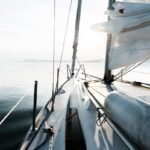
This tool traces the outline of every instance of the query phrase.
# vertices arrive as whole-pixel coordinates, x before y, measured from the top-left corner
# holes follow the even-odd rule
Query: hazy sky
[[[52,35],[53,31],[53,0],[0,0],[0,60],[13,60],[36,59],[52,59],[52,43],[53,39]],[[79,41],[78,54],[79,59],[96,59],[104,56],[105,42],[105,34],[101,34],[91,30],[91,26],[96,23],[105,20],[106,16],[103,14],[106,9],[106,0],[83,0],[81,20],[80,37]],[[59,59],[63,40],[66,23],[68,12],[70,0],[56,0],[56,58]],[[72,48],[74,28],[75,12],[77,4],[77,0],[73,0],[71,15],[67,37],[67,42],[65,46],[64,59],[70,59],[72,56]]]

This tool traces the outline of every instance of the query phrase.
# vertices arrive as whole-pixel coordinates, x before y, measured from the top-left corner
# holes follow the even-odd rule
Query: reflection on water
[[[31,108],[30,110],[22,111],[15,111],[12,115],[12,116],[8,118],[6,122],[1,126],[0,131],[0,139],[1,143],[0,145],[0,149],[7,149],[9,150],[10,148],[16,150],[19,146],[20,142],[22,141],[23,137],[27,131],[31,123],[31,112],[32,114]]]
[[[24,138],[32,122],[32,118],[33,96],[33,92],[34,80],[38,80],[39,84],[38,85],[38,106],[37,113],[38,113],[40,109],[49,99],[51,95],[51,84],[50,80],[51,78],[50,71],[51,67],[49,64],[31,63],[14,63],[10,64],[3,64],[3,67],[1,63],[0,65],[1,71],[0,78],[0,120],[4,119],[3,118],[12,108],[24,94],[29,87],[31,88],[31,89],[22,101],[12,113],[5,121],[0,127],[0,150],[15,150],[17,149]]]
[[[38,80],[39,84],[38,85],[38,112],[42,106],[44,106],[51,96],[51,87],[52,75],[51,77],[52,64],[48,63],[35,63],[18,63],[6,64],[0,65],[1,70],[0,79],[0,121],[25,93],[28,88],[31,87],[30,91],[27,95],[14,111],[0,127],[0,150],[16,150],[19,146],[27,132],[32,122],[32,118],[33,96],[33,92],[34,80]],[[86,67],[86,72],[93,75],[98,76],[103,76],[103,63],[87,63],[85,67]],[[142,67],[142,72],[147,72],[149,73],[145,76],[138,70],[134,70],[136,71],[128,75],[128,78],[132,80],[136,76],[138,80],[145,80],[145,82],[150,82],[149,80],[150,70],[148,71],[145,69],[150,68],[148,66]],[[66,63],[64,63],[60,72],[60,82],[66,81]]]
[[[18,148],[24,137],[32,122],[32,113],[33,97],[30,92],[12,113],[5,121],[0,127],[0,149],[3,150],[7,149],[10,150],[10,147],[12,150],[16,150]],[[22,96],[23,91],[22,91],[15,87],[1,87],[0,89],[1,93],[0,100],[0,119],[2,119],[17,102]],[[37,114],[38,113],[40,109],[40,105],[37,110]],[[4,93],[1,92],[3,91]]]

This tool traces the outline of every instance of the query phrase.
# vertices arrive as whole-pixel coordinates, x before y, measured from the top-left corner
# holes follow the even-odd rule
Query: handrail
[[[0,124],[1,126],[4,122],[11,114],[20,103],[25,97],[31,89],[32,88],[28,88],[26,92],[24,94],[15,105],[14,107],[13,105],[13,107],[5,116],[0,122]]]
[[[79,68],[75,76],[76,78],[78,75],[80,70],[82,69],[83,71],[84,76],[85,74],[85,81],[86,79],[86,75],[85,68],[84,64],[81,64],[79,67]]]

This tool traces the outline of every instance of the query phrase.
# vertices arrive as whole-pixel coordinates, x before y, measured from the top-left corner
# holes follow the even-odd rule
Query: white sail
[[[139,3],[150,3],[150,0],[122,0],[122,1],[126,2]]]
[[[111,45],[111,49],[109,55],[109,69],[114,69],[129,65],[137,62],[150,57],[150,26],[148,26],[146,27],[128,32],[121,33],[116,36],[113,36]]]
[[[99,23],[93,26],[93,29],[100,31],[105,32],[112,34],[112,38],[109,56],[109,69],[115,69],[135,63],[142,60],[150,57],[150,6],[149,4],[135,3],[133,4],[117,2],[113,4],[114,10],[106,12],[110,17],[111,18],[108,22]]]

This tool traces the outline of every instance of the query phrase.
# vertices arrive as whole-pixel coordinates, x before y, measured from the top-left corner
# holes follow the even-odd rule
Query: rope
[[[128,70],[136,64],[132,64],[132,65],[127,66],[122,69],[120,69],[122,70],[118,72],[114,77],[115,78],[116,78]]]
[[[102,107],[98,107],[97,110],[97,117],[96,122],[97,126],[102,126],[103,123],[105,123],[107,115],[103,112],[103,113],[102,114],[101,109],[103,111],[103,108]]]
[[[130,72],[134,69],[141,65],[146,61],[150,58],[148,58],[143,61],[134,66],[132,66],[134,67],[130,69],[130,67],[127,71],[126,69],[126,72],[121,75],[117,78],[114,80],[116,80],[122,76],[123,76]]]
[[[70,16],[71,8],[72,4],[72,0],[70,2],[70,4],[69,11],[67,19],[67,22],[65,30],[64,38],[62,48],[61,55],[59,63],[59,68],[57,70],[57,79],[55,89],[55,93],[53,89],[53,92],[52,92],[54,96],[54,92],[55,94],[58,89],[59,85],[59,77],[61,66],[63,54],[66,41],[66,39],[68,28]],[[53,103],[52,105],[52,111],[53,109]],[[54,100],[54,97],[53,98]]]
[[[77,56],[76,59],[79,66],[81,66],[81,64]]]
[[[65,78],[67,78],[66,74],[61,68],[60,71],[61,73],[62,71],[62,75],[63,74]]]
[[[91,86],[89,86],[90,88],[94,90],[94,91],[98,93],[103,97],[105,98],[106,96],[95,89]]]
[[[54,18],[53,22],[54,20],[53,31],[53,80],[52,80],[53,82],[53,86],[52,86],[54,90],[54,78],[55,64],[55,16],[56,18],[55,14],[56,4],[56,0],[54,0]]]
[[[25,93],[19,100],[15,105],[6,115],[0,122],[0,125],[2,125],[4,121],[8,118],[13,111],[19,104],[21,102],[31,89],[30,87]]]
[[[129,69],[122,74],[121,74],[113,80],[116,80],[120,78],[120,77],[125,75],[130,72],[134,69],[141,65],[149,59],[148,57],[147,59],[146,59],[143,61],[134,66],[132,67],[134,68]]]
[[[61,67],[62,59],[65,45],[66,39],[68,28],[70,16],[72,4],[72,0],[70,2],[69,11],[67,19],[67,22],[65,30],[64,38],[62,48],[61,55],[59,63],[59,70]]]
[[[54,108],[53,109],[54,105],[54,83],[55,77],[54,79],[55,67],[55,22],[56,14],[55,16],[56,4],[56,0],[54,0],[54,7],[53,5],[54,9],[53,12],[54,10],[53,23],[54,21],[53,26],[53,68],[52,73],[53,71],[52,75],[53,73],[52,78],[52,111]]]

